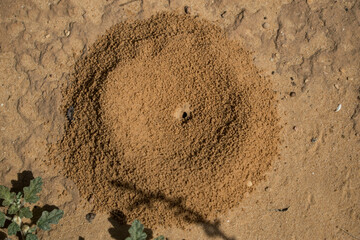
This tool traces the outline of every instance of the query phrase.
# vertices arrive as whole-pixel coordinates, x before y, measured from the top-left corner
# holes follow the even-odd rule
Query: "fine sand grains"
[[[277,152],[279,128],[277,122],[274,94],[268,80],[260,76],[249,55],[238,44],[227,39],[223,31],[210,23],[190,16],[162,13],[145,20],[117,24],[97,40],[86,56],[78,60],[75,66],[71,84],[64,94],[64,112],[73,108],[73,119],[67,124],[65,134],[56,149],[62,157],[53,158],[54,162],[62,167],[66,175],[76,183],[82,195],[93,202],[95,211],[114,211],[127,223],[139,218],[148,228],[160,224],[168,225],[204,221],[237,205],[246,192],[251,192],[258,182],[263,179]]]

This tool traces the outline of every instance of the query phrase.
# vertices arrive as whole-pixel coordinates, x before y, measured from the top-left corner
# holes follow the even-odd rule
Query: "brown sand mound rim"
[[[265,174],[277,153],[278,131],[274,95],[268,80],[260,76],[250,59],[249,53],[245,51],[236,43],[228,40],[221,29],[205,21],[190,16],[162,13],[145,20],[121,23],[114,26],[91,47],[89,54],[77,61],[71,83],[64,96],[64,107],[72,119],[66,126],[66,132],[58,147],[64,158],[54,158],[55,163],[61,165],[65,172],[77,185],[82,195],[93,202],[96,211],[117,211],[128,223],[137,218],[150,227],[160,224],[168,225],[214,218],[218,214],[236,206],[247,192],[251,192],[256,184],[265,178]]]

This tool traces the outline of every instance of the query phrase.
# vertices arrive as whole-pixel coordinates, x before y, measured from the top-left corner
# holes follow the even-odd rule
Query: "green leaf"
[[[165,240],[164,236],[160,236],[154,239],[155,240]]]
[[[16,214],[19,210],[19,206],[15,204],[12,204],[9,208],[8,210],[8,214],[12,215]]]
[[[0,227],[4,227],[4,226],[6,219],[6,215],[2,212],[0,212]]]
[[[39,199],[39,198],[36,194],[40,192],[42,189],[42,185],[43,183],[41,177],[38,177],[30,181],[30,185],[29,187],[25,187],[23,188],[24,194],[24,198],[26,202],[32,203],[36,203]]]
[[[129,237],[124,240],[146,240],[147,236],[147,234],[143,232],[144,228],[144,225],[139,222],[141,221],[135,220],[132,224],[132,225],[128,231],[130,233],[130,237]]]
[[[37,236],[33,234],[30,233],[26,235],[26,240],[38,240]]]
[[[17,232],[20,231],[20,227],[17,223],[13,222],[8,226],[8,235],[16,235]]]
[[[46,231],[49,230],[50,230],[50,224],[57,224],[59,220],[63,217],[64,212],[63,211],[58,209],[55,209],[50,212],[50,213],[46,211],[42,212],[42,216],[40,218],[37,222],[37,226],[41,229]]]
[[[22,197],[22,193],[20,192],[18,192],[16,196],[17,201],[20,202]]]
[[[14,199],[16,195],[15,193],[10,192],[9,188],[6,187],[1,185],[0,188],[0,199],[3,199],[3,206],[8,206],[14,202]]]
[[[0,185],[0,199],[6,199],[10,197],[10,192],[9,188],[8,188],[5,186]]]
[[[37,226],[33,226],[35,227],[31,227],[28,231],[28,233],[32,233],[36,231]]]
[[[29,219],[33,217],[33,215],[29,208],[30,207],[24,207],[22,208],[21,208],[19,212],[19,215],[21,218],[26,217],[24,218],[29,218]]]

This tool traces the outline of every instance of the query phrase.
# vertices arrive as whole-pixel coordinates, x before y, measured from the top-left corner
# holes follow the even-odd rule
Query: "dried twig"
[[[353,235],[346,230],[342,228],[339,227],[339,229],[343,231],[343,232],[347,234],[353,238],[357,240],[360,240],[360,238]]]

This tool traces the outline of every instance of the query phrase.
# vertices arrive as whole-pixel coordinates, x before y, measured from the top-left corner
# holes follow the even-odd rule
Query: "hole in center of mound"
[[[113,70],[107,78],[102,99],[103,119],[107,127],[111,129],[113,141],[124,154],[124,161],[129,161],[129,165],[134,166],[136,174],[141,176],[138,181],[148,182],[152,185],[158,178],[147,175],[155,169],[168,175],[173,174],[173,169],[184,169],[176,172],[177,178],[172,178],[171,185],[161,184],[160,189],[166,191],[173,187],[172,192],[177,188],[184,185],[182,180],[186,175],[189,179],[188,187],[192,188],[208,181],[225,171],[224,167],[228,166],[232,161],[237,161],[239,152],[246,138],[248,130],[249,104],[246,99],[241,96],[243,90],[238,87],[238,80],[232,69],[226,67],[226,63],[214,63],[214,54],[202,45],[205,43],[197,42],[186,48],[182,43],[191,41],[192,35],[173,36],[156,56],[142,55]],[[178,102],[188,102],[183,106],[179,108],[179,117],[182,121],[187,120],[188,115],[186,110],[191,106],[194,118],[185,125],[180,125],[171,115],[171,111],[178,106]],[[187,174],[189,170],[194,171],[197,175],[194,180]],[[138,48],[150,48],[145,43]],[[217,54],[216,58],[226,58],[221,54]]]
[[[277,155],[278,131],[274,95],[269,81],[259,75],[248,53],[238,44],[228,40],[220,29],[207,22],[186,15],[160,14],[147,20],[124,23],[115,26],[96,42],[88,56],[77,61],[72,82],[65,97],[65,109],[74,106],[76,119],[68,124],[66,133],[59,145],[66,157],[58,162],[75,182],[83,196],[92,199],[95,209],[99,211],[122,211],[129,221],[139,219],[149,227],[159,224],[171,225],[210,219],[234,206],[264,178],[273,158]]]

